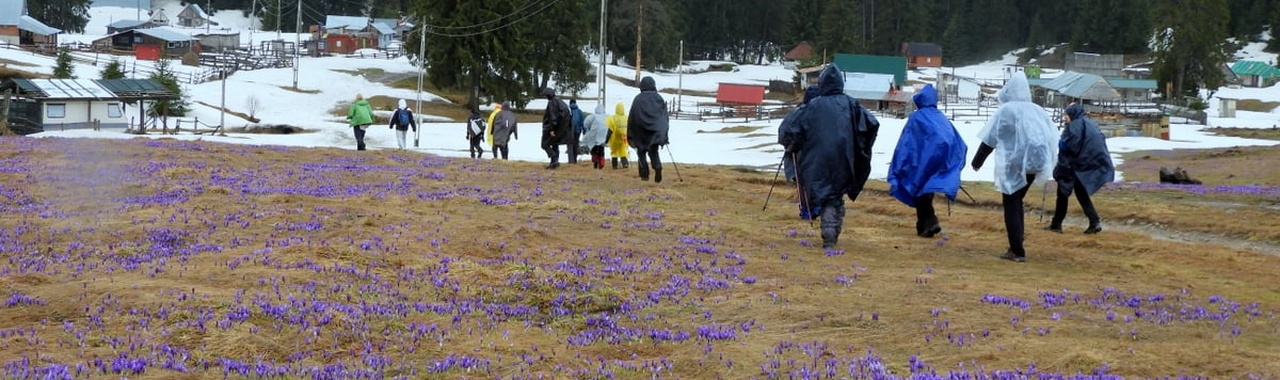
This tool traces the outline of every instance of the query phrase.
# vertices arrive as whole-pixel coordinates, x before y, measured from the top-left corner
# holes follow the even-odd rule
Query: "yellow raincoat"
[[[495,109],[488,115],[487,120],[485,134],[485,139],[488,143],[490,148],[492,149],[494,145],[493,132],[493,128],[495,116],[502,111],[502,107],[501,103],[495,105]]]
[[[615,114],[610,116],[606,120],[606,125],[611,133],[607,144],[609,147],[611,158],[629,158],[628,150],[627,129],[628,120],[625,114],[625,109],[622,102],[617,102],[615,109]]]

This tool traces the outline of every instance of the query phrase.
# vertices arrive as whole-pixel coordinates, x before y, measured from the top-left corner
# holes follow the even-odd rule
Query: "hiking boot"
[[[617,170],[619,167],[619,159],[615,157],[613,158],[611,158],[612,168],[613,170]]]
[[[553,162],[546,166],[546,170],[547,169],[553,170],[558,168],[559,167],[559,163],[557,162]]]
[[[1045,227],[1044,226],[1044,230],[1052,232],[1061,233],[1063,233],[1063,228],[1059,225],[1049,225]]]
[[[1084,234],[1096,234],[1102,231],[1103,229],[1101,225],[1099,224],[1095,224],[1097,225],[1092,225],[1083,231]]]
[[[928,238],[933,238],[936,234],[940,233],[942,229],[939,225],[936,224],[918,233],[918,236]]]
[[[1002,259],[1020,263],[1025,262],[1025,255],[1018,255],[1011,251],[1007,251],[998,258]]]
[[[823,248],[833,248],[838,242],[838,231],[834,228],[821,228],[821,235],[823,242]]]
[[[662,181],[662,170],[660,169],[655,169],[654,172],[654,182],[657,183],[661,183]]]
[[[625,170],[625,168],[629,168],[629,162],[628,158],[624,157],[622,159],[621,157],[622,166]]]

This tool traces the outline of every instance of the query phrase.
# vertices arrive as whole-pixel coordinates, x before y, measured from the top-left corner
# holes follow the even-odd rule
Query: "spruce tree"
[[[816,48],[827,52],[828,56],[833,56],[838,53],[862,53],[866,51],[863,42],[863,24],[859,5],[850,4],[843,0],[827,0],[823,8],[824,12],[819,19],[819,26],[821,31]]]
[[[69,48],[65,47],[58,49],[60,50],[56,59],[56,64],[53,73],[53,78],[62,79],[70,79],[74,78],[74,67],[72,64],[72,59]]]
[[[50,26],[61,30],[65,33],[84,33],[89,18],[88,11],[90,7],[91,0],[27,0],[27,9],[30,16]]]
[[[100,73],[101,79],[123,79],[127,77],[123,69],[123,65],[118,59],[112,59]]]
[[[148,116],[159,118],[164,128],[167,130],[167,118],[170,116],[184,116],[189,110],[189,104],[186,96],[183,92],[181,86],[178,82],[175,74],[171,67],[170,61],[166,59],[162,59],[156,62],[155,71],[149,78],[158,82],[175,95],[175,99],[158,100],[150,102],[147,112]]]

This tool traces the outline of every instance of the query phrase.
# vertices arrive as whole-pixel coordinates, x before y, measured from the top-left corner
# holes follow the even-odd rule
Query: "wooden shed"
[[[902,54],[907,57],[907,64],[909,69],[915,69],[921,67],[942,67],[942,48],[939,44],[933,43],[922,43],[904,42],[901,51]]]
[[[763,85],[724,83],[720,83],[718,87],[716,98],[716,102],[723,107],[730,107],[734,110],[732,115],[744,117],[754,117],[760,105],[763,104],[764,97],[767,86]]]
[[[130,30],[110,35],[93,41],[93,46],[100,48],[106,48],[135,51],[137,59],[148,60],[156,60],[162,57],[179,58],[190,52],[200,53],[201,49],[199,40],[186,34],[164,27]]]

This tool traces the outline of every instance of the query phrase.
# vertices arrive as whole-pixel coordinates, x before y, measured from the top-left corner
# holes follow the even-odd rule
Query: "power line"
[[[557,4],[561,0],[554,0],[547,3],[540,8],[530,13],[520,17],[507,23],[494,28],[483,30],[478,32],[468,33],[447,33],[433,32],[430,27],[427,27],[426,32],[427,33],[438,36],[459,38],[460,37],[469,37],[494,32],[511,26],[517,23],[542,12],[553,5]]]
[[[466,29],[475,28],[497,23],[510,17],[514,17],[518,13],[522,12],[536,4],[537,0],[532,0],[527,2],[510,13],[481,23],[471,25],[459,26],[452,26],[430,25],[424,24],[423,26],[433,29],[443,29],[447,30],[460,29]]]

